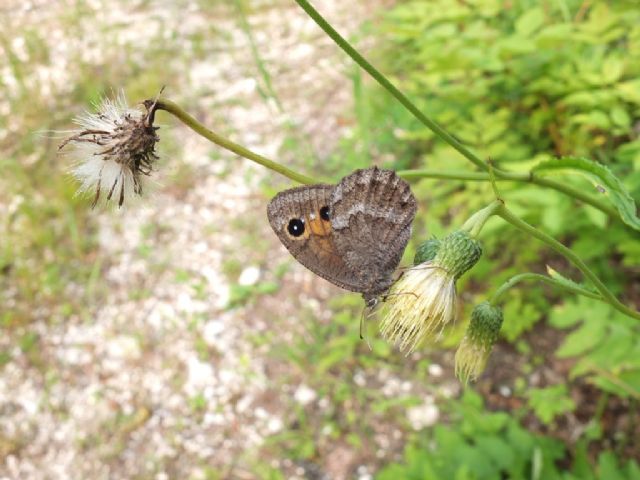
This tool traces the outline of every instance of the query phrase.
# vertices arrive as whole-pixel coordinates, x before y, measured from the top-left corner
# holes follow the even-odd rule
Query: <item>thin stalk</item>
[[[251,27],[248,20],[242,0],[235,0],[235,4],[238,14],[241,28],[247,37],[252,55],[255,63],[261,76],[266,90],[267,96],[273,100],[279,113],[285,113],[281,102],[273,87],[270,74],[268,72],[264,62],[258,51]]]
[[[439,179],[445,179],[467,181],[488,181],[489,177],[487,173],[479,172],[472,172],[452,170],[435,170],[423,169],[415,170],[402,170],[395,172],[401,177],[407,180],[416,180],[424,178]]]
[[[330,25],[308,1],[304,0],[296,0],[296,2],[338,46],[362,68],[366,71],[382,86],[422,123],[435,133],[439,137],[446,142],[478,167],[484,170],[487,170],[487,165],[479,158],[469,150],[459,141],[423,113],[396,87],[380,72],[371,64],[357,51]]]
[[[318,180],[296,172],[282,165],[253,152],[219,135],[205,127],[193,117],[172,101],[165,99],[160,99],[157,103],[157,108],[169,112],[198,134],[218,145],[234,153],[257,163],[267,168],[283,175],[290,179],[302,184],[311,184],[318,183]]]
[[[484,225],[489,218],[494,215],[503,204],[503,200],[496,200],[473,215],[460,227],[460,230],[467,231],[472,237],[476,238],[479,234]]]
[[[499,287],[490,299],[489,302],[494,306],[507,291],[518,283],[527,280],[531,280],[540,281],[564,290],[598,300],[603,300],[601,295],[579,287],[565,284],[545,275],[530,273],[522,273],[511,278]]]
[[[629,384],[609,371],[604,369],[593,362],[589,362],[588,367],[601,376],[605,378],[615,385],[623,390],[636,400],[640,400],[640,393],[634,388]]]
[[[497,181],[512,181],[533,184],[552,188],[593,207],[614,218],[619,218],[617,211],[611,206],[572,186],[549,179],[535,176],[530,172],[525,173],[513,172],[507,172],[493,168],[493,170]],[[413,169],[411,170],[403,170],[397,172],[399,176],[408,180],[415,180],[423,178],[446,179],[468,181],[491,181],[490,174],[485,172],[443,171],[439,171],[427,169]]]
[[[610,292],[606,286],[588,267],[574,252],[550,236],[538,230],[519,218],[511,212],[503,204],[495,213],[511,224],[545,243],[572,262],[594,286],[602,296],[604,300],[619,311],[633,318],[640,320],[640,312],[633,310],[622,303]]]
[[[580,190],[566,184],[546,178],[535,177],[531,173],[532,177],[530,182],[541,186],[547,186],[590,205],[602,211],[611,217],[620,220],[620,216],[616,210],[611,206],[594,198]]]
[[[493,191],[496,198],[496,199],[500,200],[502,198],[498,189],[496,179],[496,174],[492,159],[487,162],[490,180]]]

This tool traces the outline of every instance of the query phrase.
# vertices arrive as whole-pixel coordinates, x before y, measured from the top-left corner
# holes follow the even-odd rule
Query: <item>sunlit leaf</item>
[[[640,220],[637,215],[635,201],[616,176],[605,166],[601,164],[585,158],[575,157],[564,157],[559,159],[549,160],[541,163],[534,168],[535,172],[567,174],[578,174],[584,176],[592,182],[596,191],[605,196],[611,201],[619,213],[622,220],[628,225],[636,230],[640,231]]]

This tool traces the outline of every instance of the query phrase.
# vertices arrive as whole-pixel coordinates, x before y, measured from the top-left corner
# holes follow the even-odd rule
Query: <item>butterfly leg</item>
[[[371,312],[373,307],[377,303],[377,299],[375,299],[372,305],[368,305],[362,310],[360,319],[359,332],[359,336],[361,340],[365,340],[371,352],[373,350],[370,343],[365,331],[365,317],[367,312]]]

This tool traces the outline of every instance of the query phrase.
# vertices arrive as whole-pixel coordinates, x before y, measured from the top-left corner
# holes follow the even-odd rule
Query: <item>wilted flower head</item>
[[[500,329],[503,322],[503,312],[499,307],[495,307],[486,301],[475,307],[472,313],[471,321],[467,329],[465,336],[459,346],[455,356],[455,373],[465,384],[470,380],[475,380],[483,371],[493,346],[498,338]]]
[[[414,262],[415,266],[407,270],[392,287],[386,298],[386,311],[380,326],[382,335],[397,345],[400,350],[410,354],[425,337],[441,330],[447,324],[455,319],[457,308],[456,280],[477,262],[482,252],[480,244],[465,231],[457,231],[440,240],[430,239],[418,248]]]
[[[75,147],[74,154],[77,161],[72,170],[73,175],[82,183],[80,191],[95,191],[93,206],[95,206],[103,193],[107,201],[117,198],[120,207],[126,199],[142,193],[142,175],[147,176],[151,173],[154,161],[158,158],[155,152],[155,144],[159,139],[156,133],[158,127],[153,126],[156,103],[152,104],[144,110],[128,108],[123,92],[114,100],[104,99],[94,114],[86,112],[73,120],[80,128],[60,145],[59,149],[71,144]]]

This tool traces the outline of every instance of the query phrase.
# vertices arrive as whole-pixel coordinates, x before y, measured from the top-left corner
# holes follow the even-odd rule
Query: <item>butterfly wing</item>
[[[308,269],[339,287],[353,291],[361,291],[362,285],[357,271],[352,270],[337,251],[333,229],[328,216],[331,195],[334,186],[319,184],[294,188],[278,193],[270,202],[267,208],[267,213],[270,224],[282,243],[297,260]]]
[[[400,261],[410,236],[412,223],[417,209],[417,204],[408,184],[392,171],[373,168],[358,170],[342,179],[331,193],[330,212],[336,250],[351,271],[362,273],[363,293],[378,294],[384,292],[392,283],[391,278]]]

